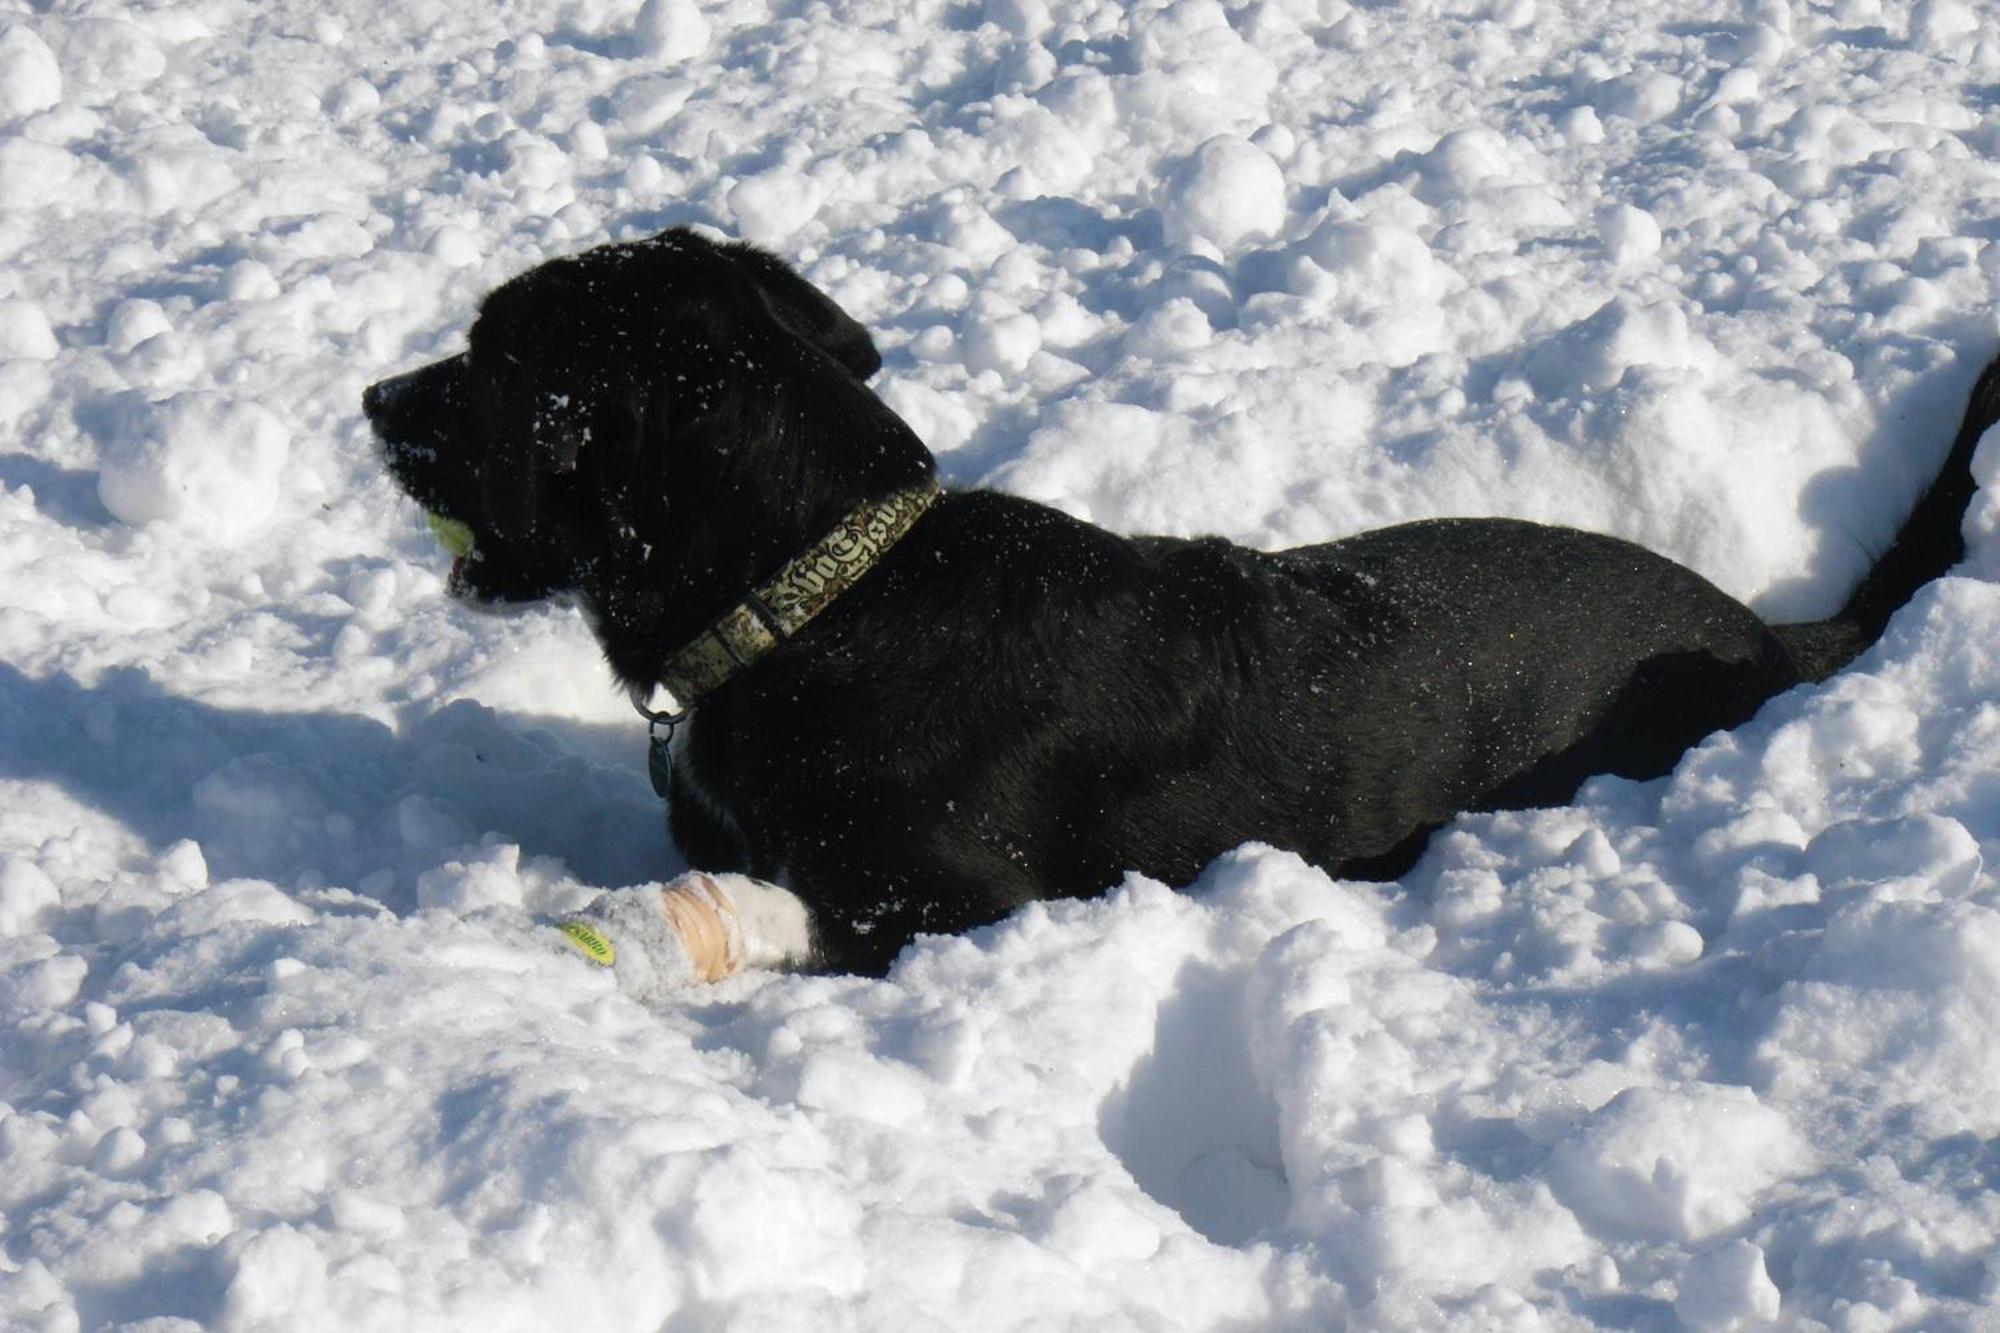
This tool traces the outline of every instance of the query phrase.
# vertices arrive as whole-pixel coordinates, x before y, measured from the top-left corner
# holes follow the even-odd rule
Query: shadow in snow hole
[[[1282,1167],[1277,1107],[1255,1078],[1249,1046],[1244,979],[1192,962],[1182,971],[1174,995],[1160,1007],[1153,1048],[1122,1087],[1106,1100],[1098,1119],[1101,1136],[1151,1198],[1176,1211],[1196,1231],[1217,1244],[1240,1245],[1285,1222],[1291,1193]]]

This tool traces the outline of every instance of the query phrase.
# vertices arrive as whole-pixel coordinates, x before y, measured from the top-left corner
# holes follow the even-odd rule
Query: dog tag
[[[670,747],[670,737],[656,734],[649,737],[648,773],[651,784],[657,795],[664,800],[671,799],[673,782],[672,758]]]

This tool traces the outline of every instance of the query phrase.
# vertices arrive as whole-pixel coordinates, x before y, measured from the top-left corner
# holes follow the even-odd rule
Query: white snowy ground
[[[477,619],[441,598],[442,557],[378,470],[357,407],[365,383],[457,347],[480,292],[548,255],[685,221],[772,244],[877,331],[888,359],[878,388],[934,444],[952,481],[1009,487],[1125,530],[1212,531],[1275,547],[1426,514],[1507,513],[1613,530],[1685,560],[1779,618],[1832,609],[1937,463],[1975,371],[2000,344],[2000,4],[1993,0],[1668,0],[1664,3],[998,0],[650,0],[0,0],[0,1326],[8,1330],[1100,1329],[2000,1327],[2000,649],[2000,503],[1980,498],[1966,567],[1923,593],[1855,667],[1703,745],[1666,781],[1593,783],[1570,809],[1460,820],[1403,885],[1336,883],[1289,855],[1245,847],[1180,894],[1147,882],[910,949],[888,981],[751,975],[644,1010],[531,925],[595,892],[679,869],[641,771],[643,740],[573,614]]]

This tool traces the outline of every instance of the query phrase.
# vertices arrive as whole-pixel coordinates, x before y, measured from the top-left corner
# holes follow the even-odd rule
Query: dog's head
[[[899,433],[908,439],[889,450],[928,468],[928,453],[860,383],[881,364],[867,331],[779,260],[744,244],[716,244],[678,228],[645,241],[608,245],[541,265],[488,295],[463,353],[370,386],[362,400],[389,469],[401,487],[433,515],[468,528],[472,545],[453,565],[451,591],[476,603],[516,602],[576,591],[598,602],[613,583],[741,576],[699,539],[704,530],[785,528],[817,522],[886,484],[907,484],[907,460],[886,483],[867,436]],[[793,522],[764,522],[755,511],[774,506]],[[753,563],[768,556],[753,549],[728,559]]]

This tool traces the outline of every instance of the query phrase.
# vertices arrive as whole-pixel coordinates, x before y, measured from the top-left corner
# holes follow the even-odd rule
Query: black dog
[[[916,931],[954,931],[996,919],[1029,899],[1101,892],[1130,869],[1184,883],[1219,853],[1253,838],[1293,849],[1340,876],[1387,877],[1407,868],[1431,831],[1460,811],[1562,803],[1593,773],[1656,777],[1705,734],[1743,722],[1772,694],[1832,672],[1876,638],[1892,610],[1959,559],[1973,445],[2000,413],[2000,361],[1985,371],[1944,471],[1839,617],[1775,628],[1689,570],[1618,539],[1517,521],[1472,519],[1412,523],[1325,545],[1265,555],[1220,541],[1121,537],[1012,495],[934,490],[933,456],[863,382],[880,364],[867,332],[773,256],[679,231],[546,263],[489,295],[462,354],[371,387],[364,405],[398,483],[431,511],[469,526],[476,545],[454,568],[453,591],[480,602],[578,594],[617,676],[641,696],[663,680],[692,712],[673,760],[672,831],[697,868],[741,871],[788,886],[815,912],[821,964],[880,971]]]

